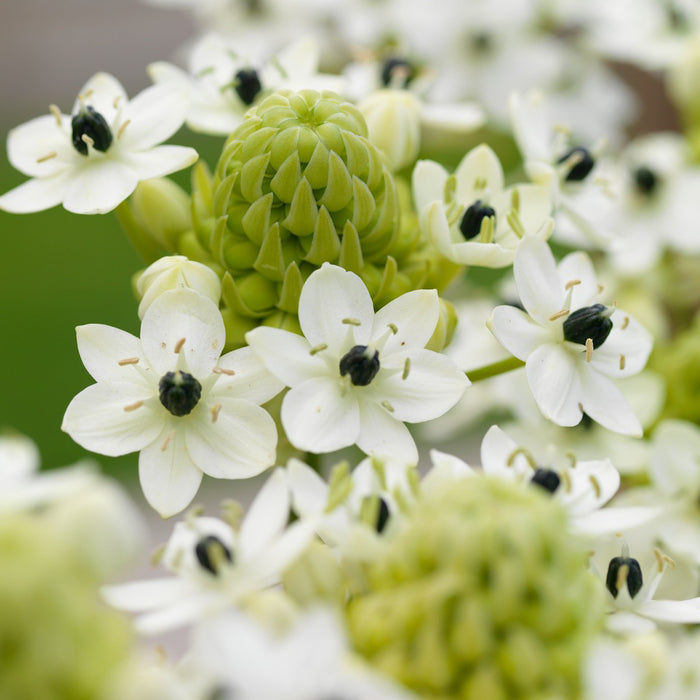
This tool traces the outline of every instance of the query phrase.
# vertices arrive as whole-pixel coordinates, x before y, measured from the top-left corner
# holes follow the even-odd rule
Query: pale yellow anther
[[[570,309],[566,308],[564,308],[554,314],[551,315],[548,320],[550,321],[554,321],[567,315],[570,313]]]
[[[592,358],[594,346],[593,348],[593,342],[592,338],[587,338],[586,341],[585,345],[586,349],[586,362],[590,362]]]
[[[617,574],[616,585],[616,589],[618,592],[624,588],[626,584],[629,573],[629,567],[626,563],[620,566]]]
[[[235,375],[235,371],[230,369],[219,367],[217,366],[211,371],[215,374],[221,374],[229,376],[231,376]]]
[[[603,285],[599,283],[597,285],[597,290],[599,294],[603,292],[604,290],[604,285]]]
[[[623,330],[628,327],[630,320],[628,316],[625,316],[622,321],[621,325],[620,326],[621,330]]]
[[[564,456],[569,460],[571,468],[575,468],[577,465],[577,459],[574,453],[570,451],[567,451]]]
[[[564,484],[566,492],[570,493],[572,489],[572,485],[571,478],[567,471],[563,470],[560,475]]]
[[[127,127],[131,122],[131,120],[127,118],[122,124],[119,129],[117,133],[117,141],[121,138]]]
[[[91,147],[94,147],[94,140],[87,134],[82,134],[80,138],[86,144]]]
[[[167,449],[173,437],[173,433],[171,431],[166,437],[164,441],[161,446],[161,451],[165,452]]]
[[[361,326],[361,322],[359,319],[353,318],[343,318],[341,322],[346,325]]]
[[[36,159],[37,164],[38,163],[42,163],[57,157],[57,152],[53,151],[49,153]]]
[[[118,365],[121,366],[131,365],[136,364],[140,361],[138,357],[129,357],[118,361]]]
[[[381,400],[381,404],[385,409],[391,413],[393,413],[395,410],[392,404],[387,400],[383,400],[382,402]]]
[[[49,110],[54,117],[59,128],[62,124],[62,116],[60,110],[57,105],[53,104],[49,104]]]
[[[406,380],[408,378],[410,370],[410,358],[406,358],[402,374],[402,380]]]
[[[135,410],[143,406],[144,402],[140,400],[126,406],[122,409],[126,412],[130,412]]]
[[[393,323],[388,323],[387,325],[394,335],[396,335],[398,332],[398,327]]]
[[[164,554],[166,550],[166,545],[161,544],[154,550],[150,558],[150,562],[153,567],[159,565],[163,558]]]
[[[619,361],[619,368],[620,370],[624,370],[626,365],[626,359],[624,354],[620,354]]]
[[[222,408],[221,404],[217,403],[211,408],[212,422],[213,423],[215,423]]]
[[[177,341],[173,349],[173,353],[177,354],[180,352],[186,341],[186,338],[183,337]]]
[[[327,344],[320,344],[318,345],[313,347],[309,350],[309,354],[313,356],[319,352],[323,351],[327,349]]]
[[[511,195],[511,207],[515,212],[519,212],[520,208],[520,194],[518,188],[513,188]]]
[[[654,548],[654,554],[656,558],[658,571],[661,572],[663,571],[666,565],[670,566],[675,569],[677,563],[669,556],[660,551],[658,548]]]
[[[486,178],[480,177],[476,177],[473,183],[473,187],[475,190],[484,189],[487,187],[487,182]]]
[[[595,492],[596,498],[600,498],[602,494],[602,489],[599,480],[593,474],[589,475],[589,479],[593,487]]]
[[[112,105],[115,110],[118,109],[120,101],[121,101],[121,97],[120,95],[116,95],[112,103]]]
[[[534,470],[537,466],[536,462],[533,456],[530,451],[522,447],[518,447],[511,452],[506,461],[506,466],[512,467],[517,456],[521,454],[527,462],[530,467]]]
[[[565,290],[568,290],[576,286],[581,284],[581,280],[579,279],[573,279],[568,281],[565,285]]]

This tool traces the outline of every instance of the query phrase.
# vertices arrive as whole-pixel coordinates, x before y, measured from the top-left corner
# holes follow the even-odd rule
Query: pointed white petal
[[[217,368],[233,372],[233,374],[221,373],[210,395],[215,402],[217,396],[228,396],[261,405],[274,398],[286,385],[274,376],[265,366],[262,361],[255,353],[251,347],[244,347],[225,354],[217,361]]]
[[[153,442],[141,451],[139,459],[139,478],[144,495],[149,504],[163,517],[169,517],[181,511],[189,505],[197,492],[202,478],[202,473],[189,456],[182,430],[176,430],[170,423]]]
[[[434,201],[443,202],[445,197],[445,185],[447,181],[448,175],[447,171],[439,163],[429,160],[419,160],[414,167],[412,175],[412,188],[416,211],[420,214],[427,205]]]
[[[371,337],[374,341],[384,334],[391,327],[392,332],[383,347],[382,356],[414,348],[423,348],[430,339],[438,322],[440,310],[437,290],[416,290],[404,294],[396,298],[387,304],[377,312],[372,326]]]
[[[155,405],[148,400],[154,398],[145,389],[143,384],[115,383],[109,384],[95,384],[86,388],[73,399],[66,410],[61,428],[71,436],[78,444],[91,451],[110,456],[117,456],[143,449],[157,438],[165,423],[166,411],[159,405]],[[147,402],[139,407],[140,401]]]
[[[665,622],[691,624],[695,624],[700,623],[700,598],[692,598],[694,599],[673,601],[669,600],[649,600],[641,604],[637,610],[639,613],[659,622]]]
[[[620,474],[609,459],[602,460],[580,461],[572,468],[568,470],[569,482],[569,488],[562,491],[562,501],[572,515],[576,516],[585,514],[600,508],[612,498],[620,487]]]
[[[161,294],[149,307],[142,322],[141,331],[141,338],[143,350],[150,364],[159,375],[175,369],[178,359],[173,351],[181,345],[180,354],[184,356],[186,366],[185,370],[201,381],[207,378],[217,363],[225,341],[225,331],[223,321],[218,308],[211,300],[192,290],[186,289],[178,289]]]
[[[290,458],[286,468],[287,480],[291,495],[294,510],[302,517],[320,513],[325,508],[328,495],[328,486],[323,478],[315,471],[303,462],[295,458]]]
[[[694,423],[681,420],[664,420],[654,430],[650,463],[650,471],[655,487],[666,495],[673,497],[680,493],[693,491],[698,485],[698,465],[700,461],[700,428]]]
[[[98,382],[132,382],[147,386],[140,370],[149,370],[142,351],[140,340],[131,334],[116,328],[101,324],[88,324],[76,328],[77,343],[80,356],[85,367],[92,377]],[[136,364],[122,362],[126,360],[137,360]],[[139,365],[139,370],[135,369],[135,365]]]
[[[241,559],[246,562],[261,552],[283,531],[288,521],[290,502],[289,492],[284,470],[278,467],[272,473],[258,493],[241,524],[238,542]]]
[[[640,422],[627,402],[622,393],[612,380],[593,369],[582,365],[579,372],[581,392],[581,401],[584,411],[594,420],[610,430],[622,434],[642,437],[643,432]]]
[[[175,604],[164,607],[152,612],[141,615],[134,620],[134,627],[138,633],[145,635],[157,635],[203,619],[210,615],[216,615],[226,604],[225,599],[215,591],[204,591],[200,589],[194,589]]]
[[[562,289],[553,256],[546,242],[534,237],[528,237],[523,240],[518,247],[514,262],[514,274],[518,292],[524,307],[534,320],[543,325],[547,325],[551,316],[562,309],[564,298]]]
[[[90,162],[77,171],[71,171],[66,190],[63,205],[68,211],[81,214],[99,214],[108,212],[114,209],[133,192],[138,182],[138,178],[132,169],[120,162],[103,157],[98,154],[91,154],[86,158],[91,158]]]
[[[119,81],[108,73],[99,72],[88,80],[81,90],[73,106],[72,114],[76,114],[81,106],[83,99],[85,104],[91,106],[104,117],[107,123],[111,125],[117,113],[118,109],[123,107],[128,101],[127,94]]]
[[[561,344],[550,344],[539,346],[528,358],[526,364],[526,372],[530,389],[540,410],[546,418],[561,426],[573,426],[580,422],[583,410],[578,406],[583,396],[575,360]]]
[[[51,208],[63,202],[70,181],[64,172],[53,177],[40,179],[32,179],[9,191],[0,197],[0,209],[12,213],[31,213]]]
[[[123,153],[119,159],[134,172],[139,180],[143,180],[161,177],[188,167],[197,161],[199,155],[193,148],[171,145],[166,145],[155,147],[143,152]]]
[[[645,366],[653,344],[652,338],[648,331],[638,322],[622,310],[616,309],[610,317],[613,323],[613,327],[608,337],[600,347],[594,350],[591,365],[600,372],[610,377],[620,378],[629,376],[639,373]]]
[[[345,343],[350,326],[354,333],[355,343],[366,345],[369,339],[374,315],[373,304],[368,291],[360,277],[337,266],[326,263],[311,274],[302,289],[299,304],[299,321],[303,332],[312,347],[326,343],[331,354],[338,354]],[[352,320],[352,326],[343,323],[343,319]]]
[[[291,443],[297,448],[316,453],[330,452],[356,443],[360,428],[360,416],[357,401],[352,389],[341,395],[339,380],[323,377],[317,377],[308,380],[291,389],[284,398],[281,413],[282,424]]]
[[[574,531],[592,537],[598,537],[613,534],[617,532],[626,532],[631,529],[644,525],[661,515],[663,509],[652,507],[640,507],[608,507],[581,515],[572,517],[571,524]]]
[[[418,454],[415,443],[407,427],[400,421],[395,419],[386,409],[371,401],[363,401],[360,405],[360,416],[361,424],[359,434],[355,444],[367,454],[375,454],[379,456],[387,456],[411,466],[417,464]]]
[[[579,251],[568,255],[560,262],[557,268],[561,288],[565,288],[568,282],[579,282],[571,287],[571,302],[570,307],[572,311],[593,304],[599,295],[598,283],[592,263],[589,257],[586,253]]]
[[[510,306],[498,306],[493,311],[491,317],[487,323],[488,327],[499,342],[510,352],[521,360],[525,360],[540,346],[553,340],[551,331],[535,322],[526,314],[516,307]]]
[[[183,580],[176,578],[156,578],[145,580],[105,586],[100,591],[103,599],[110,605],[118,609],[131,612],[139,612],[162,606],[175,604],[188,594],[189,587]]]
[[[532,468],[523,454],[518,452],[518,445],[502,430],[494,424],[488,430],[481,443],[481,460],[484,473],[488,475],[509,479],[524,475],[532,474]]]
[[[8,159],[16,169],[32,177],[48,177],[68,168],[74,156],[81,157],[74,149],[71,142],[70,117],[66,115],[61,115],[61,127],[57,123],[54,115],[46,115],[34,119],[11,130],[8,135],[7,146]]]
[[[277,433],[274,421],[264,409],[250,402],[230,397],[217,397],[217,404],[199,405],[188,419],[185,432],[187,450],[193,463],[206,474],[216,478],[231,479],[248,478],[258,474],[274,464]]]
[[[502,167],[498,158],[491,148],[483,143],[473,149],[462,159],[455,172],[457,180],[456,195],[456,200],[468,206],[484,196],[484,193],[496,193],[502,191],[504,184],[504,179]]]

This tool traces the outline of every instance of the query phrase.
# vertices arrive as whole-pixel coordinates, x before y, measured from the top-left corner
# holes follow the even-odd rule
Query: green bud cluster
[[[0,515],[0,607],[3,616],[0,628],[0,685],[2,698],[93,700],[103,697],[110,683],[119,672],[129,650],[128,621],[99,602],[95,574],[76,550],[76,545],[54,534],[49,521],[23,514]]]
[[[588,642],[602,625],[604,602],[600,585],[586,569],[583,550],[568,532],[566,513],[540,489],[524,489],[513,484],[479,477],[449,484],[424,496],[404,522],[384,537],[384,550],[368,566],[366,591],[355,596],[347,606],[348,629],[355,648],[373,664],[426,699],[507,700],[581,697],[580,672]]]

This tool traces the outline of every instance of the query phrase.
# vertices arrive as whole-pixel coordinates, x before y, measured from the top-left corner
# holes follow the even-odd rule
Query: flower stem
[[[114,210],[124,232],[135,249],[145,263],[150,264],[166,253],[147,233],[136,222],[129,206],[125,200]]]
[[[490,364],[467,373],[470,380],[473,383],[517,369],[525,365],[525,362],[515,357],[511,357],[504,360]]]

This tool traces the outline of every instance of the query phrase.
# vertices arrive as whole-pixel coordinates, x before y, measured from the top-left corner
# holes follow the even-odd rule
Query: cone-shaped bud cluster
[[[403,683],[422,698],[507,698],[514,700],[581,697],[580,676],[588,642],[593,640],[604,619],[604,598],[595,578],[585,569],[583,547],[568,532],[566,515],[559,504],[538,488],[523,489],[504,480],[472,479],[446,484],[423,497],[405,520],[383,532],[381,549],[367,566],[367,588],[353,596],[347,607],[348,630],[355,649],[379,669]]]

